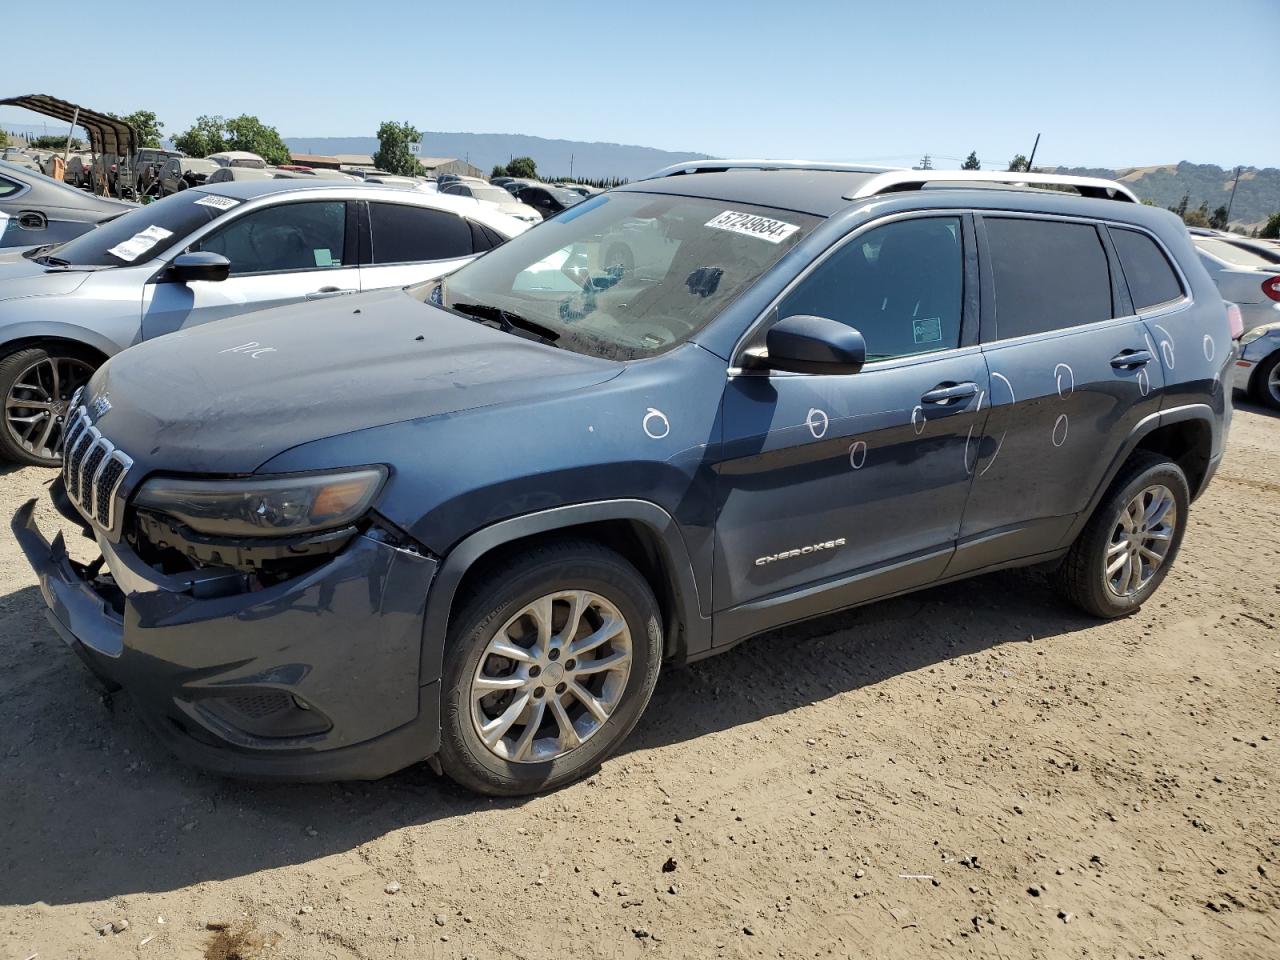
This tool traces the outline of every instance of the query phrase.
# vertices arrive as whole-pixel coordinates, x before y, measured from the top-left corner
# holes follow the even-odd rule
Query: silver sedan
[[[4,397],[4,416],[0,426],[0,459],[53,466],[70,397],[106,358],[136,343],[197,325],[270,307],[425,281],[449,272],[525,229],[528,225],[464,199],[362,184],[292,179],[217,184],[192,188],[132,211],[70,242],[0,254],[0,397]]]

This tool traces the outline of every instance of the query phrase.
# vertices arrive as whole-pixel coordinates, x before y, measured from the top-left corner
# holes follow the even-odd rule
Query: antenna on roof
[[[1034,159],[1036,153],[1038,148],[1038,145],[1041,134],[1037,133],[1030,156],[1027,162],[1026,172],[1032,172]]]

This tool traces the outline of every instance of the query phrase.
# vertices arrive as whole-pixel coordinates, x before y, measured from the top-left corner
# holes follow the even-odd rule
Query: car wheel
[[[1154,454],[1142,453],[1132,458],[1069,551],[1059,571],[1060,585],[1068,599],[1080,608],[1099,617],[1114,618],[1137,610],[1159,587],[1176,557],[1186,526],[1190,492],[1184,472],[1174,463]]]
[[[46,347],[17,350],[0,360],[0,393],[4,398],[4,421],[0,428],[0,458],[24,464],[51,467],[60,464],[59,448],[72,394],[86,383],[96,368],[96,364],[70,347]]]
[[[444,656],[441,766],[445,773],[461,785],[481,793],[512,796],[553,789],[592,773],[631,732],[652,695],[661,663],[663,645],[658,604],[642,575],[622,557],[589,541],[564,541],[539,547],[484,571],[457,611]]]
[[[1280,410],[1280,350],[1263,360],[1254,376],[1251,393],[1256,402],[1275,410]]]

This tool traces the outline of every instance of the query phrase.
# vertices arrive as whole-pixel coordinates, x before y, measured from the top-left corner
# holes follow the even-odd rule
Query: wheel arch
[[[1059,546],[1065,546],[1075,541],[1132,456],[1139,451],[1161,454],[1177,464],[1187,476],[1188,486],[1193,500],[1202,492],[1212,473],[1215,436],[1218,428],[1212,408],[1206,404],[1190,404],[1152,413],[1137,423],[1113,459],[1104,477],[1085,508],[1077,517]]]
[[[550,538],[571,537],[589,539],[620,553],[638,568],[653,590],[663,615],[666,657],[681,659],[711,646],[710,622],[699,613],[698,591],[689,554],[676,521],[662,507],[647,501],[628,499],[569,505],[507,519],[474,532],[455,545],[443,559],[429,593],[425,613],[419,682],[425,684],[440,679],[444,648],[454,608],[469,575],[477,575],[488,564],[530,544]]]
[[[56,323],[29,323],[6,329],[3,342],[0,346],[0,357],[7,356],[19,350],[37,347],[44,347],[51,344],[73,347],[79,352],[89,354],[97,360],[99,366],[118,351],[118,346],[106,338],[90,330]]]

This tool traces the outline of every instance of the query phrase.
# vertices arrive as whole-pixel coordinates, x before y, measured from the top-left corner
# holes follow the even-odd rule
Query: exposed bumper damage
[[[439,736],[439,682],[418,683],[426,595],[437,568],[437,561],[360,533],[329,560],[298,577],[262,588],[229,592],[226,571],[197,571],[165,576],[142,562],[129,546],[97,538],[104,559],[88,566],[70,559],[61,532],[50,542],[36,526],[33,499],[11,521],[14,535],[37,575],[51,624],[94,673],[111,689],[125,688],[160,738],[180,757],[216,772],[267,779],[317,780],[378,778],[435,754]]]

